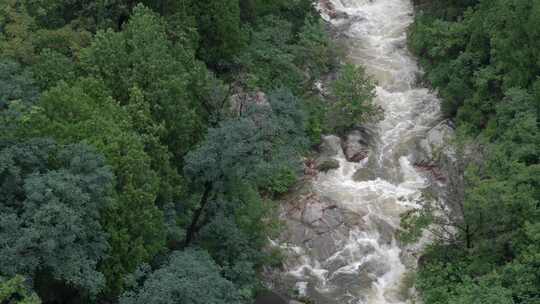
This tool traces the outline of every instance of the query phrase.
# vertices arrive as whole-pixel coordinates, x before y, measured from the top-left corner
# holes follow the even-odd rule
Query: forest
[[[370,102],[373,89],[362,68],[341,64],[334,44],[311,0],[163,0],[61,1],[3,0],[0,9],[0,287],[0,303],[43,303],[200,304],[250,303],[264,287],[259,279],[260,269],[280,265],[280,253],[264,249],[268,238],[279,231],[275,200],[302,175],[302,157],[324,132],[346,129],[372,108]],[[333,92],[335,102],[326,102],[313,92],[314,82],[331,71],[338,71]]]
[[[429,212],[419,215],[417,223],[424,226],[438,224],[446,227],[453,233],[439,238],[425,251],[417,278],[417,287],[425,303],[458,304],[487,304],[540,303],[540,132],[539,128],[540,98],[540,0],[434,0],[430,1],[416,1],[416,18],[409,31],[409,48],[418,57],[425,72],[424,81],[436,89],[442,100],[442,109],[446,117],[454,120],[457,126],[457,147],[461,150],[456,167],[456,177],[450,184],[452,195],[451,203],[454,211],[450,219]]]
[[[322,134],[341,134],[376,115],[374,84],[362,67],[343,63],[343,54],[311,0],[46,0],[1,0],[0,15],[0,303],[47,304],[111,303],[128,304],[248,304],[265,290],[260,271],[282,264],[281,252],[267,247],[268,240],[282,230],[278,215],[278,199],[303,176],[303,159],[320,143]],[[452,212],[443,215],[428,208],[411,217],[409,239],[418,239],[424,229],[443,228],[421,256],[414,280],[419,295],[425,304],[540,304],[540,0],[415,0],[416,14],[408,34],[408,47],[425,71],[421,81],[439,94],[444,117],[456,124],[456,158],[446,200]],[[316,90],[318,80],[333,74],[327,97]]]

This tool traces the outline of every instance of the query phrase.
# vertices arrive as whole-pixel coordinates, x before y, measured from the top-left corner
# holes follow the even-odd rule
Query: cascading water
[[[370,156],[359,163],[348,162],[340,148],[334,157],[340,164],[339,169],[320,174],[312,182],[312,192],[337,206],[322,207],[316,204],[307,206],[303,213],[317,212],[308,208],[319,208],[320,213],[338,207],[346,212],[335,221],[338,228],[346,221],[347,229],[336,228],[332,230],[308,232],[293,220],[289,221],[289,228],[297,235],[279,245],[287,251],[286,277],[290,285],[295,286],[299,293],[311,298],[317,303],[366,303],[373,304],[410,302],[403,281],[408,270],[406,265],[407,255],[397,242],[395,236],[401,214],[415,205],[427,183],[410,162],[411,147],[424,137],[429,129],[440,121],[439,104],[435,96],[426,89],[415,87],[415,80],[419,70],[416,62],[406,49],[406,29],[413,19],[413,7],[410,0],[329,0],[326,4],[330,3],[335,9],[334,18],[324,17],[343,32],[349,46],[349,61],[362,65],[378,81],[376,102],[384,109],[384,120],[367,127],[373,136]],[[354,175],[364,170],[371,172],[368,177],[355,181]],[[310,216],[303,214],[298,217]]]

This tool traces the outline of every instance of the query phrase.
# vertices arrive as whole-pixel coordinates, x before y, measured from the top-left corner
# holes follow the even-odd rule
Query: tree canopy
[[[540,18],[540,2],[535,0],[491,1],[476,0],[472,1],[424,1],[410,30],[409,47],[418,56],[426,72],[425,78],[439,91],[442,102],[442,110],[446,116],[456,121],[459,142],[466,147],[476,147],[473,153],[479,154],[481,162],[463,152],[463,157],[471,159],[456,174],[463,177],[461,197],[457,214],[458,230],[451,239],[439,239],[425,253],[426,266],[419,272],[418,285],[425,303],[539,303],[540,295],[539,256],[540,190],[540,150],[539,115],[540,96],[539,92],[540,58],[538,51],[538,34]]]
[[[95,269],[97,265],[105,256],[109,246],[107,241],[108,236],[100,221],[99,213],[111,205],[113,175],[102,157],[92,149],[81,144],[61,146],[51,141],[37,139],[14,144],[5,142],[1,143],[0,162],[1,166],[0,183],[1,205],[0,214],[1,218],[0,237],[2,241],[0,271],[4,274],[12,276],[17,274],[34,275],[39,272],[49,272],[55,279],[62,280],[93,295],[97,295],[105,286],[104,275]]]
[[[0,8],[0,233],[0,302],[14,300],[23,303],[250,303],[262,285],[257,275],[264,266],[280,264],[264,247],[277,226],[275,198],[288,191],[301,173],[303,154],[320,139],[324,100],[312,104],[314,82],[339,67],[335,47],[311,0],[287,1],[247,0],[175,1],[171,0],[113,1],[5,0]],[[256,101],[250,96],[264,96]]]

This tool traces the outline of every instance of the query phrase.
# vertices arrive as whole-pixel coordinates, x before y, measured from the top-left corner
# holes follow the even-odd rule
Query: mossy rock
[[[340,162],[334,159],[327,159],[322,161],[321,161],[317,167],[318,170],[325,173],[331,170],[334,170],[339,168],[340,166]]]

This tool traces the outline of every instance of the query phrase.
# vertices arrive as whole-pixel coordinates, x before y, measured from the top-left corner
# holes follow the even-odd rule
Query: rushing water
[[[410,0],[330,0],[341,18],[329,19],[345,35],[349,49],[349,61],[365,66],[367,70],[378,82],[376,102],[385,110],[384,120],[367,127],[372,135],[370,157],[359,163],[347,162],[341,151],[335,158],[340,162],[340,168],[318,176],[313,182],[312,187],[317,194],[362,217],[361,224],[346,230],[346,234],[336,234],[331,237],[334,243],[327,255],[316,254],[314,249],[304,244],[283,244],[296,259],[288,262],[288,277],[300,292],[322,304],[366,303],[371,304],[396,303],[408,303],[410,296],[406,291],[406,285],[403,280],[408,271],[407,254],[395,237],[400,214],[415,205],[428,182],[417,172],[409,160],[412,148],[439,119],[439,104],[435,96],[427,89],[414,86],[419,71],[416,61],[406,49],[406,29],[413,19],[413,8]],[[371,174],[362,181],[355,181],[352,176],[359,170],[370,170]]]

